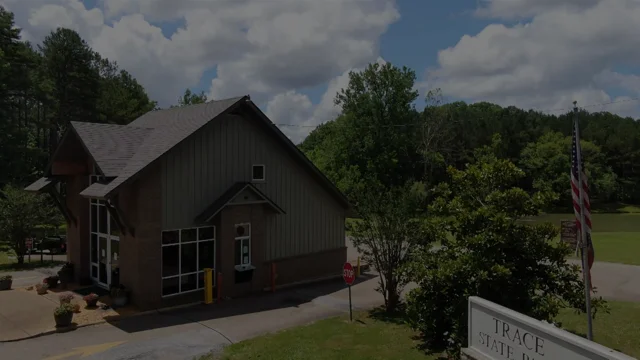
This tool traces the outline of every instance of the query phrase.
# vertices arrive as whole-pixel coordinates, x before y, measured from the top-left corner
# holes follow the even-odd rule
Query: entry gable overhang
[[[75,130],[73,126],[69,126],[61,138],[44,172],[45,176],[69,175],[72,173],[79,173],[85,175],[90,174],[89,163],[87,159],[91,161],[91,164],[95,164],[95,169],[99,174],[104,175],[103,171],[96,162],[93,156],[78,133]]]
[[[55,185],[58,183],[58,179],[51,177],[42,177],[31,184],[23,190],[30,192],[43,193],[48,193],[51,197],[54,203],[58,208],[64,217],[68,224],[77,224],[77,220],[73,214],[67,206],[65,200],[60,193]]]
[[[196,223],[203,224],[210,222],[222,209],[229,205],[238,205],[263,204],[269,207],[275,212],[279,214],[285,214],[285,211],[256,187],[253,184],[245,182],[238,182],[233,185],[218,198],[208,207],[201,214],[196,217]]]

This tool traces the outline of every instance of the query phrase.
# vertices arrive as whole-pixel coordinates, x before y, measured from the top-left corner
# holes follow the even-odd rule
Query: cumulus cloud
[[[87,9],[81,0],[0,0],[2,4],[15,13],[17,25],[25,29],[24,33],[31,41],[38,42],[53,29],[60,26],[71,28],[79,32],[94,49],[131,72],[147,89],[151,96],[165,106],[171,104],[184,89],[196,85],[206,69],[217,68],[217,77],[211,82],[210,97],[214,99],[249,94],[258,102],[269,101],[278,93],[287,96],[292,90],[318,86],[354,67],[359,67],[378,58],[380,35],[400,17],[394,0],[332,0],[322,1],[300,0],[183,0],[100,0],[101,8]],[[165,20],[182,25],[172,34],[166,37],[159,26]]]
[[[336,105],[334,101],[337,93],[348,86],[349,82],[349,73],[361,71],[365,68],[357,68],[349,69],[329,81],[326,90],[318,104],[314,107],[308,96],[294,91],[289,91],[283,94],[277,96],[267,103],[266,114],[274,123],[278,124],[281,130],[295,143],[301,142],[316,126],[336,118],[341,113],[341,108]],[[387,63],[383,58],[378,57],[375,62],[382,64]],[[292,122],[282,122],[288,119]]]
[[[565,1],[561,2],[543,0],[490,0],[481,10],[491,11],[492,16],[533,16],[530,20],[510,26],[502,24],[491,24],[475,35],[464,35],[455,46],[442,50],[438,54],[438,67],[428,70],[424,87],[432,88],[440,87],[446,95],[464,99],[489,101],[501,104],[541,109],[570,108],[573,100],[583,105],[599,102],[611,102],[625,99],[611,97],[608,92],[612,88],[621,88],[638,93],[639,77],[615,72],[616,66],[640,63],[640,2],[632,0]],[[623,112],[639,117],[640,113],[637,103],[628,102]],[[617,109],[613,106],[602,109]]]

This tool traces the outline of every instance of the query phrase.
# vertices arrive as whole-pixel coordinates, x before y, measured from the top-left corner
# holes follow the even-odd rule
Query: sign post
[[[355,274],[354,270],[352,266],[349,262],[346,262],[343,267],[343,278],[345,282],[348,286],[349,300],[349,307],[350,321],[352,321],[352,307],[351,286],[355,280]]]
[[[578,231],[575,220],[561,220],[561,241],[565,243],[574,248],[576,248],[578,243]]]
[[[31,238],[27,238],[25,241],[28,252],[28,260],[29,264],[31,262],[30,257],[32,251],[33,245],[33,239]]]

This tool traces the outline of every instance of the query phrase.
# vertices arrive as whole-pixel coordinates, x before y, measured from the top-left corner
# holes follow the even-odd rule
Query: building
[[[68,222],[67,236],[69,261],[74,263],[77,282],[90,280],[103,287],[120,284],[131,290],[131,301],[143,310],[202,300],[205,267],[222,274],[222,295],[233,297],[261,291],[270,286],[272,264],[276,264],[276,284],[281,285],[339,275],[346,258],[344,219],[349,206],[344,196],[297,148],[248,97],[248,96],[183,107],[149,112],[127,125],[72,122],[62,138],[43,177],[29,186],[25,190],[51,193]],[[64,195],[57,191],[56,182],[64,185]]]

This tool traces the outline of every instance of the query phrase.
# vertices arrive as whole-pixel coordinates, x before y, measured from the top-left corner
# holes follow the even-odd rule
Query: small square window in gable
[[[264,181],[265,179],[265,165],[253,165],[252,170],[252,180],[255,181]]]

